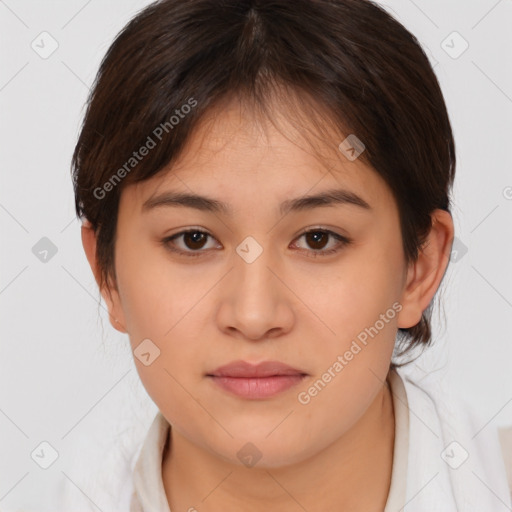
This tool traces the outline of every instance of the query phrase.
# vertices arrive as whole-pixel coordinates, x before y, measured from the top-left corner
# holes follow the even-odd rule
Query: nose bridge
[[[250,306],[252,301],[253,303],[263,302],[257,306],[261,309],[264,303],[270,307],[275,297],[275,278],[268,268],[277,263],[273,259],[272,251],[266,243],[264,248],[252,237],[247,237],[236,249],[238,260],[235,266],[233,278],[235,279],[235,287],[239,305],[245,305]]]
[[[224,330],[237,331],[246,337],[255,340],[266,336],[271,329],[274,336],[278,331],[289,330],[293,321],[293,314],[290,303],[286,294],[286,290],[274,274],[279,266],[273,251],[252,239],[248,236],[236,249],[234,267],[229,274],[230,283],[227,287],[220,306],[219,327]]]

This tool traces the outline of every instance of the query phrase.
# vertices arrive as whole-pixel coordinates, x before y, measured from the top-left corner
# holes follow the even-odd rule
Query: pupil
[[[192,244],[186,243],[186,244],[189,248],[194,249],[201,248],[202,246],[201,242],[204,242],[203,238],[205,238],[205,234],[204,233],[196,232],[189,232],[191,233],[186,233],[186,235],[185,239],[192,240]]]
[[[326,234],[322,232],[311,232],[306,235],[312,240],[312,244],[308,238],[308,244],[314,248],[317,249],[322,249],[325,244],[326,243],[322,244],[322,238],[326,238]],[[319,243],[320,247],[317,246]]]

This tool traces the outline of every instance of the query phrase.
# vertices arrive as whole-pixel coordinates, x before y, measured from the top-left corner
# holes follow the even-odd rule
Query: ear
[[[100,269],[97,263],[96,252],[96,234],[90,222],[86,220],[82,223],[81,232],[82,243],[90,266],[103,298],[108,307],[110,324],[117,330],[123,333],[127,332],[125,325],[125,319],[118,291],[116,287],[111,285],[110,287],[104,286],[100,288],[101,279]]]
[[[420,322],[423,311],[427,308],[434,296],[441,282],[449,263],[454,234],[453,220],[449,212],[437,208],[432,214],[432,227],[426,242],[420,249],[418,259],[409,266],[401,299],[402,309],[398,316],[398,328],[410,328]]]

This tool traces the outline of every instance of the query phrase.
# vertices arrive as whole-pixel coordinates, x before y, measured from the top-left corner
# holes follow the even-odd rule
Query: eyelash
[[[302,250],[313,253],[307,256],[310,257],[315,258],[319,256],[327,256],[338,252],[343,248],[351,243],[352,240],[327,229],[313,228],[305,231],[296,238],[298,239],[310,233],[320,233],[329,235],[336,239],[339,243],[335,248],[324,250],[313,250],[309,251],[305,249]],[[200,233],[212,238],[213,238],[210,234],[199,229],[189,229],[165,238],[161,241],[165,248],[171,251],[187,257],[197,257],[206,251],[201,249],[196,251],[192,250],[185,251],[174,247],[171,244],[175,239],[189,233]]]

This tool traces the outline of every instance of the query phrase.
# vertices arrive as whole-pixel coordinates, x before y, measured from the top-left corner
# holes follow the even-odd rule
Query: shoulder
[[[462,445],[468,461],[465,465],[471,468],[486,481],[494,483],[499,495],[505,496],[507,492],[512,496],[512,426],[500,428],[490,422],[469,402],[465,396],[460,394],[452,384],[437,371],[426,375],[411,368],[401,368],[396,369],[402,380],[406,391],[412,424],[433,432],[442,441],[440,447],[445,450],[457,440],[457,446]],[[423,438],[416,436],[417,441]]]
[[[133,492],[133,472],[134,464],[140,450],[145,433],[143,428],[139,425],[120,422],[108,428],[103,424],[102,429],[98,428],[98,435],[84,437],[76,439],[68,454],[58,492],[58,510],[73,510],[83,512],[112,511],[129,511]]]

